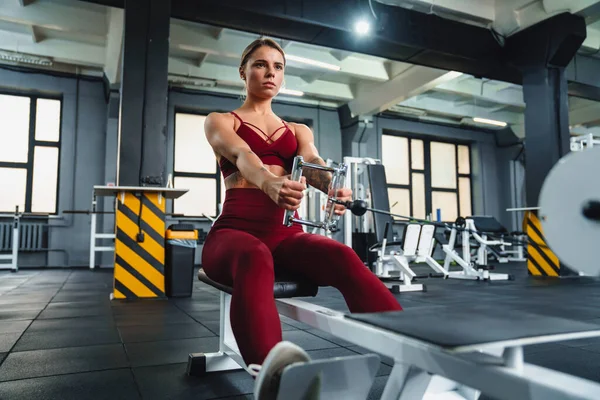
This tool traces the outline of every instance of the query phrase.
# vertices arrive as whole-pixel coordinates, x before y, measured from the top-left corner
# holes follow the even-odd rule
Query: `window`
[[[55,214],[57,206],[59,159],[60,155],[61,99],[46,98],[31,96],[0,94],[0,118],[3,122],[3,128],[0,132],[0,179],[7,189],[0,198],[0,212],[14,212],[16,205],[20,211],[51,214]]]
[[[470,216],[472,211],[470,149],[468,145],[390,134],[383,134],[382,139],[382,162],[385,167],[388,186],[388,194],[391,212],[396,214],[423,219],[430,215],[433,221],[438,219],[438,210],[441,221],[452,222],[459,216]],[[405,219],[396,218],[401,221]]]
[[[204,215],[214,217],[218,215],[217,208],[225,191],[224,184],[212,148],[205,137],[204,128],[205,115],[194,114],[181,112],[175,112],[174,166],[174,188],[189,189],[188,193],[173,201],[173,213],[187,216],[196,217]]]

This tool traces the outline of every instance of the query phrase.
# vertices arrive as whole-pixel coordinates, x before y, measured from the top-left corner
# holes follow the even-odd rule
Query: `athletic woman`
[[[301,155],[307,162],[326,165],[315,146],[312,132],[306,125],[284,122],[272,111],[272,100],[282,88],[286,63],[284,51],[274,40],[263,38],[252,42],[242,53],[239,74],[245,84],[247,96],[241,107],[229,113],[211,113],[205,120],[205,133],[219,163],[226,189],[222,212],[207,236],[202,253],[202,268],[212,280],[233,288],[230,319],[234,335],[244,360],[256,377],[255,396],[259,400],[276,398],[280,373],[290,363],[309,361],[309,355],[296,345],[282,340],[282,332],[273,292],[275,274],[285,272],[302,277],[320,286],[333,286],[340,291],[352,313],[381,312],[403,309],[388,289],[364,264],[351,248],[326,236],[305,233],[301,225],[283,226],[284,210],[298,210],[307,184],[329,194],[331,173],[307,168],[300,183],[289,179],[294,156]],[[351,200],[352,190],[342,189],[336,195],[343,200]],[[338,205],[335,212],[340,216],[346,209]]]

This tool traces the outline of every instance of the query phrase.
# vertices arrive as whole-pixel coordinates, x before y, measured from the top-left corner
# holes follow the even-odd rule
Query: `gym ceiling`
[[[538,23],[564,13],[576,14],[585,18],[587,36],[578,52],[579,57],[600,62],[600,0],[372,0],[282,0],[278,1],[248,0],[193,1],[189,0],[172,0],[169,65],[170,85],[240,96],[243,87],[237,69],[241,52],[248,43],[262,34],[279,39],[288,56],[285,85],[287,93],[279,95],[287,101],[333,107],[347,104],[353,115],[368,115],[385,112],[408,118],[489,129],[504,128],[473,120],[479,118],[506,123],[518,137],[524,137],[524,103],[519,70],[504,61],[505,54],[516,34]],[[118,87],[123,36],[123,0],[0,0],[0,63],[106,78],[111,85]],[[600,102],[570,95],[569,104],[571,133],[600,132]],[[370,24],[370,33],[358,34],[354,26],[362,19]]]

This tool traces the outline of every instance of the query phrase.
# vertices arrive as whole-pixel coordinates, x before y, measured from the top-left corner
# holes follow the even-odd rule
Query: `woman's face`
[[[271,98],[276,96],[280,89],[284,76],[284,59],[281,53],[277,50],[268,46],[261,46],[249,57],[245,66],[241,74],[243,79],[245,79],[248,93],[260,98]]]

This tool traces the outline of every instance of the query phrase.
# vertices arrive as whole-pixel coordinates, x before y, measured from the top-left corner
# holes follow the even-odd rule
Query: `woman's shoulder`
[[[206,117],[205,124],[209,126],[235,126],[235,116],[230,112],[210,112]]]
[[[305,124],[301,123],[289,122],[285,122],[291,131],[295,134],[299,133],[306,132],[306,131],[311,132],[310,127],[309,127]]]
[[[207,116],[206,118],[209,119],[222,121],[223,120],[228,120],[233,119],[235,118],[233,112],[210,112]]]

